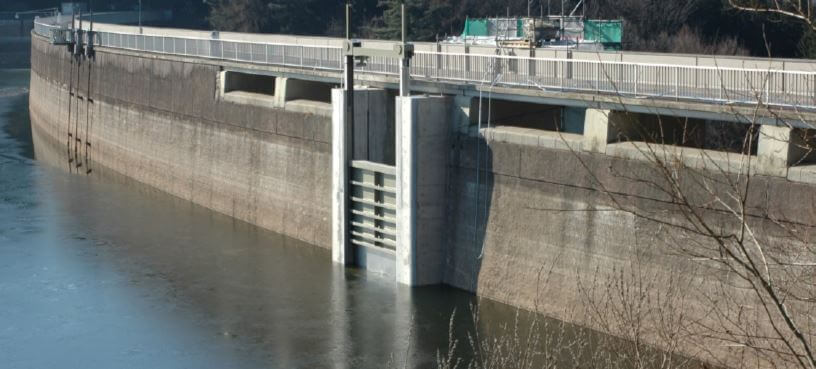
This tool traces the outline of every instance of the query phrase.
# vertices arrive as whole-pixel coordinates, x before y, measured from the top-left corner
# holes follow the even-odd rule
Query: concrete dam
[[[770,244],[801,247],[807,243],[787,237],[788,226],[809,233],[816,220],[808,201],[815,195],[816,167],[796,137],[805,136],[816,117],[816,64],[805,61],[653,54],[579,52],[416,43],[410,71],[412,96],[399,97],[399,61],[375,56],[356,66],[352,101],[344,83],[342,39],[230,33],[128,26],[112,23],[75,24],[85,32],[69,46],[59,38],[70,26],[41,22],[32,31],[30,115],[38,154],[82,176],[109,170],[229,216],[332,251],[332,261],[394,276],[395,282],[414,286],[445,283],[489,298],[579,324],[597,326],[590,312],[579,311],[590,291],[607,290],[619,271],[638,260],[638,272],[651,278],[657,291],[667,291],[675,275],[684,275],[684,286],[698,292],[680,298],[689,316],[706,319],[705,295],[718,288],[723,272],[682,253],[664,252],[700,240],[691,232],[668,227],[688,221],[670,195],[650,182],[661,175],[652,158],[669,154],[678,165],[671,170],[713,178],[714,186],[726,186],[719,178],[739,177],[748,166],[757,196],[751,196],[744,214]],[[736,227],[704,193],[692,191],[689,201],[701,216],[729,229]],[[715,134],[720,126],[753,138],[748,151]],[[363,41],[368,47],[391,51],[394,42]],[[729,348],[717,348],[718,354],[739,355]]]

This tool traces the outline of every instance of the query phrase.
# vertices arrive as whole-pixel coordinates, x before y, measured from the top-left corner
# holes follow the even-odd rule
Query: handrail
[[[421,80],[476,85],[488,83],[504,87],[600,94],[613,94],[661,99],[702,101],[707,103],[730,104],[767,105],[816,109],[816,72],[710,66],[681,65],[583,59],[537,57],[430,51],[416,51],[410,70],[412,78]],[[306,45],[272,42],[229,40],[216,38],[168,36],[152,33],[113,32],[103,31],[93,37],[94,46],[221,60],[229,60],[268,65],[279,65],[341,72],[343,68],[342,48],[323,45]],[[359,73],[392,76],[398,76],[399,61],[382,58],[370,58],[365,65],[355,68]],[[55,25],[46,22],[60,23],[58,19],[38,18],[35,22],[35,32],[47,36],[55,29],[65,29],[65,24]]]
[[[727,70],[753,72],[783,72],[793,74],[814,74],[816,72],[798,71],[792,71],[776,69],[739,68],[729,67],[705,66],[656,63],[629,62],[612,60],[610,61],[590,59],[570,59],[539,57],[533,57],[514,55],[495,55],[446,52],[442,54],[453,56],[487,56],[499,59],[526,60],[553,61],[562,61],[567,60],[579,62],[596,63],[607,65],[631,65],[661,67],[673,67],[698,69]],[[421,51],[416,51],[415,54],[422,54],[435,55],[440,53],[435,52]]]

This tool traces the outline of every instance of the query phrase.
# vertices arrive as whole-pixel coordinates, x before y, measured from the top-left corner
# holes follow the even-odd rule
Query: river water
[[[462,341],[473,325],[467,314],[474,299],[470,294],[444,287],[410,289],[396,286],[392,279],[332,265],[328,251],[245,224],[152,189],[114,176],[77,174],[36,160],[28,115],[28,70],[0,70],[0,313],[0,368],[368,368],[433,366],[437,350],[447,348],[449,317],[455,308],[459,313],[453,329]],[[497,303],[481,303],[482,314],[506,319],[515,310]]]

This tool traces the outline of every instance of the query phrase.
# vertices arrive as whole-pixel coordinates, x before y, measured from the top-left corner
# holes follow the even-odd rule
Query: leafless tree
[[[816,31],[816,27],[814,9],[814,2],[811,0],[728,0],[728,4],[732,7],[739,10],[758,13],[773,14],[789,18],[796,19],[805,23],[811,30]]]
[[[628,142],[648,168],[649,175],[634,175],[608,168],[605,173],[581,159],[587,172],[593,177],[598,189],[606,195],[612,207],[654,225],[665,252],[685,259],[705,280],[677,295],[697,303],[689,309],[698,309],[698,318],[691,324],[681,324],[684,334],[701,343],[700,347],[712,361],[722,357],[724,351],[713,347],[740,347],[744,355],[737,361],[722,360],[721,364],[731,366],[745,365],[747,359],[758,366],[816,368],[814,345],[816,317],[816,248],[809,236],[816,226],[811,219],[789,219],[766,202],[769,197],[786,195],[768,193],[768,179],[756,175],[757,159],[752,153],[761,112],[774,117],[775,112],[761,102],[747,124],[741,151],[725,154],[708,150],[679,149],[677,139],[667,137],[667,133],[680,128],[683,138],[688,136],[689,125],[679,125],[659,116],[657,125],[641,125],[627,113],[610,116],[610,124],[620,126],[620,142]],[[637,303],[651,287],[640,290],[642,278],[630,278],[630,286],[622,285],[618,290],[633,292],[617,296],[602,296],[602,305],[592,305],[605,329],[628,338],[637,337],[638,326],[626,321],[616,325],[601,317],[600,311],[615,316],[632,316],[631,311],[644,311]],[[792,138],[806,152],[812,151],[812,140],[808,142],[807,131],[796,131]],[[632,198],[635,193],[619,190],[628,186],[652,197],[659,205],[645,204]],[[674,321],[669,310],[657,306],[659,315],[644,317],[645,321]],[[756,91],[756,97],[762,102],[762,92]],[[591,304],[597,304],[597,296],[592,296]],[[759,137],[772,140],[777,137]]]

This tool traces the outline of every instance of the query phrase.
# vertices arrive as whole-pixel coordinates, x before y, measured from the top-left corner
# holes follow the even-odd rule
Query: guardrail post
[[[443,58],[441,52],[441,46],[437,41],[436,46],[436,60],[435,77],[438,81],[440,76],[439,75],[443,65]]]
[[[300,66],[302,67],[306,66],[304,64],[304,52],[305,46],[300,45]]]
[[[680,87],[679,78],[679,72],[680,68],[679,67],[675,67],[675,84],[676,100],[679,100],[680,95],[679,92],[679,85]]]
[[[471,66],[470,56],[469,51],[469,46],[465,45],[464,50],[464,56],[465,60],[464,61],[464,76],[461,77],[464,79],[468,79],[470,74]]]
[[[769,69],[768,73],[768,77],[766,81],[765,102],[767,105],[770,101],[770,88],[772,81],[773,74]]]
[[[602,80],[601,73],[601,64],[600,60],[597,64],[596,71],[597,78],[596,85],[596,90],[599,94],[600,90],[600,85]]]
[[[720,72],[719,84],[719,95],[718,97],[719,101],[723,101],[724,94],[723,91],[725,88],[725,80],[723,74],[725,72]]]
[[[566,69],[567,68],[563,65],[565,61],[559,60],[556,63],[557,69],[559,72],[558,74],[560,75],[559,82],[559,87],[562,91],[564,88],[564,77]]]

